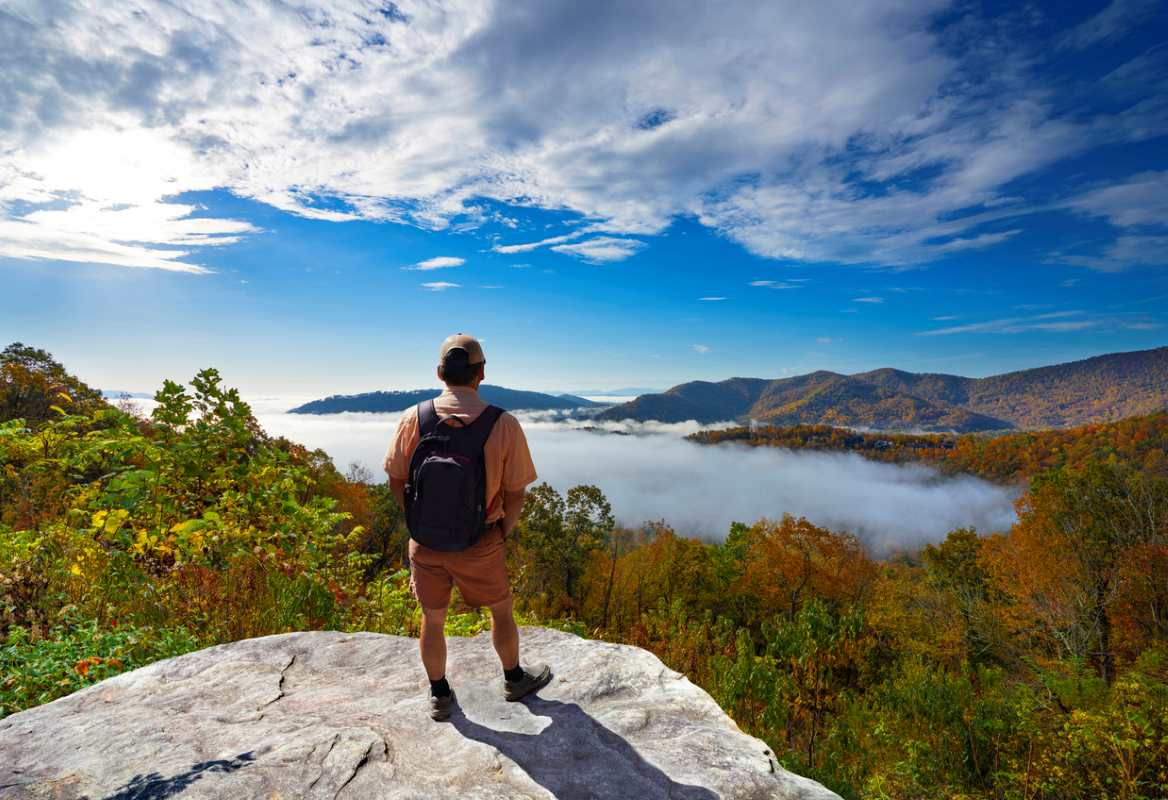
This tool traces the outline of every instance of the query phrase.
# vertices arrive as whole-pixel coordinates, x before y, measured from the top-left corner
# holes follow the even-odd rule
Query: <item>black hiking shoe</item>
[[[516,682],[504,681],[505,697],[506,701],[516,701],[547,685],[553,677],[549,665],[543,664],[536,668],[535,672],[524,669],[522,678]]]
[[[452,688],[451,694],[441,697],[430,696],[430,715],[433,721],[447,721],[450,717],[452,708],[455,702],[455,696]]]

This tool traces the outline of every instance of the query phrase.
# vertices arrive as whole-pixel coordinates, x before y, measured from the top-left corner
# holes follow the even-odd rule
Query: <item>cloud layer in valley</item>
[[[1006,529],[1014,520],[1013,491],[971,477],[943,478],[927,467],[903,467],[867,461],[853,454],[792,452],[778,449],[696,445],[680,437],[700,429],[696,423],[595,422],[554,412],[519,413],[541,478],[561,491],[582,483],[595,483],[606,493],[620,522],[630,526],[661,518],[683,534],[722,539],[733,521],[753,522],[763,517],[777,518],[787,512],[833,529],[853,531],[877,555],[942,539],[950,529],[973,525],[983,532]],[[276,409],[288,406],[271,402],[256,407],[266,430],[327,451],[342,470],[353,461],[364,465],[382,480],[381,464],[398,415],[353,413],[321,416],[283,414]],[[593,424],[605,432],[578,429]]]
[[[1154,4],[1112,2],[1093,19],[1068,29],[1032,8],[986,20],[972,7],[935,1],[695,4],[682,13],[668,0],[628,3],[326,0],[310,3],[112,3],[95,0],[12,0],[0,11],[0,256],[199,271],[199,251],[257,233],[249,222],[209,216],[183,193],[220,188],[309,218],[392,220],[434,229],[475,225],[491,216],[484,199],[570,212],[588,221],[574,231],[533,243],[500,243],[499,253],[548,249],[599,264],[631,257],[678,215],[687,215],[765,257],[903,266],[997,244],[1016,236],[1030,213],[1055,210],[1103,221],[1112,233],[1056,254],[1064,262],[1108,270],[1164,259],[1165,218],[1137,211],[1163,186],[1163,173],[1146,172],[1092,183],[1068,181],[1055,194],[1028,198],[1016,181],[1101,147],[1147,142],[1165,129],[1168,95],[1157,91],[1168,71],[1163,48],[1131,53],[1105,75],[1053,75],[1049,59],[1113,44],[1157,13]]]

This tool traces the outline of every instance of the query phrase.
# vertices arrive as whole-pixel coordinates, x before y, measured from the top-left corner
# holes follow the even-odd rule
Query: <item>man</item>
[[[506,568],[504,539],[517,524],[524,503],[525,489],[537,476],[521,426],[513,415],[486,404],[477,393],[484,376],[485,358],[479,341],[461,332],[447,338],[441,345],[437,375],[447,388],[437,397],[403,413],[384,461],[391,489],[407,516],[411,537],[409,544],[411,588],[424,613],[420,639],[421,658],[431,685],[431,717],[438,722],[449,718],[455,696],[446,678],[446,649],[444,623],[454,584],[468,605],[489,607],[492,620],[492,642],[503,666],[505,699],[515,701],[546,685],[552,676],[547,664],[528,672],[519,664],[519,632],[512,612],[512,597]],[[473,529],[465,539],[442,538],[446,529],[427,520],[426,515],[460,520],[457,507],[466,494],[451,489],[449,474],[463,468],[477,484],[481,498]],[[448,443],[456,439],[469,443],[470,458],[440,454],[429,460],[420,456],[437,441]],[[483,476],[476,475],[473,466],[480,452]],[[423,502],[419,488],[428,481],[431,485]]]

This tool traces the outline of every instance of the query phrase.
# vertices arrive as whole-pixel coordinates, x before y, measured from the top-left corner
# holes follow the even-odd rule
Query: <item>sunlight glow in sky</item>
[[[459,329],[483,337],[491,381],[521,388],[591,391],[744,375],[774,377],[821,369],[849,372],[884,366],[979,375],[1165,343],[1168,251],[1168,10],[1153,0],[1026,5],[941,2],[709,3],[678,12],[677,3],[322,0],[303,2],[0,0],[0,337],[47,348],[91,383],[110,389],[148,390],[212,364],[245,391],[318,394],[431,385],[437,343]]]

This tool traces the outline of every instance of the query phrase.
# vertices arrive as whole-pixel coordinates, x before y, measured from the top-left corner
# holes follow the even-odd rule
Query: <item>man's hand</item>
[[[406,480],[391,477],[389,482],[391,491],[403,513],[405,509],[404,489],[406,484]]]
[[[503,498],[504,517],[499,521],[504,537],[508,536],[517,524],[523,508],[526,493],[523,489],[519,491],[504,491]]]

